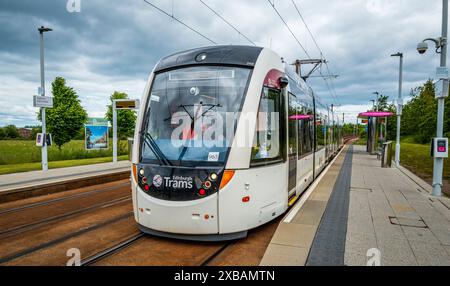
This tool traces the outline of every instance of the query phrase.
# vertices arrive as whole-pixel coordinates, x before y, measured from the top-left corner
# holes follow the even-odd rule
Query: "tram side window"
[[[316,146],[318,150],[324,147],[325,145],[326,127],[325,122],[320,115],[316,117],[316,138],[317,142]]]
[[[251,161],[252,165],[265,165],[282,160],[282,152],[281,148],[282,144],[280,125],[281,99],[281,95],[280,91],[274,89],[264,88],[262,94],[257,117],[255,134],[252,148]]]
[[[299,109],[298,102],[296,96],[291,93],[289,93],[288,110],[288,155],[296,155],[298,152],[297,146],[298,132],[298,125],[299,119],[298,121]]]
[[[298,131],[298,150],[299,156],[307,155],[313,151],[314,133],[313,117],[313,113],[312,109],[308,108],[299,101],[299,106],[300,106],[299,110]]]

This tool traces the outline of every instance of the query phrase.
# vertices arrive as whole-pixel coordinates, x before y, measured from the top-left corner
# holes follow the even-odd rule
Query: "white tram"
[[[215,46],[186,51],[166,57],[157,64],[150,76],[141,103],[141,111],[137,122],[134,140],[132,164],[132,191],[135,219],[143,232],[161,236],[197,240],[228,240],[247,236],[247,231],[266,223],[283,214],[314,180],[343,144],[339,123],[328,107],[314,98],[314,93],[280,56],[269,49],[249,46]]]

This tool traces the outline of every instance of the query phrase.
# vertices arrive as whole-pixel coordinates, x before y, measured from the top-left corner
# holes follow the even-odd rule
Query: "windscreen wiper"
[[[148,144],[147,145],[154,154],[156,158],[157,158],[161,165],[172,165],[156,143],[152,136],[147,132],[142,132],[141,135],[144,135],[144,143]]]
[[[217,107],[222,107],[222,105],[218,104],[204,104],[200,103],[202,104],[192,105],[187,105],[183,104],[176,107],[181,108],[185,109],[184,110],[188,115],[190,117],[191,121],[194,121],[194,117],[188,112],[187,107],[194,107],[199,105],[203,107],[211,107],[208,109],[199,116],[197,117],[195,117],[195,120],[200,118],[207,114],[208,112]],[[171,117],[164,119],[164,121],[167,121],[171,119]]]

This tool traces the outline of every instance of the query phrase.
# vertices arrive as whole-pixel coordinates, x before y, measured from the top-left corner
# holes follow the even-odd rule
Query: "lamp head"
[[[42,25],[39,29],[38,27],[38,31],[41,33],[53,31],[51,28],[47,28],[43,26]]]
[[[391,57],[403,57],[403,53],[397,52],[399,53],[393,54],[392,53]]]

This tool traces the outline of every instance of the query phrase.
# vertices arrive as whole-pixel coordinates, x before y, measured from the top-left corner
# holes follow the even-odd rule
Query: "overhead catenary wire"
[[[315,45],[319,51],[321,55],[322,58],[324,58],[324,57],[323,53],[316,40],[309,27],[303,17],[297,5],[294,1],[295,0],[291,0],[300,18],[304,24],[313,41]]]
[[[203,38],[212,43],[216,45],[218,45],[218,43],[214,41],[210,38],[200,32],[194,28],[185,23],[181,20],[176,17],[172,14],[172,15],[162,9],[154,4],[146,0],[142,0],[146,3],[151,6],[155,9],[169,17],[176,21],[187,28]]]
[[[324,62],[327,70],[327,77],[331,78],[330,79],[330,85],[327,81],[326,76],[323,75],[322,71],[320,71],[321,76],[322,75],[323,79],[325,82],[329,91],[336,103],[340,104],[340,100],[339,100],[335,90],[335,86],[331,74],[332,76],[328,63],[325,59],[325,56],[316,39],[314,35],[309,27],[300,11],[299,7],[298,6],[295,2],[296,1],[292,0],[291,1],[297,13],[304,25],[312,39],[321,56],[321,58],[325,60]]]
[[[273,8],[276,13],[284,24],[298,44],[302,49],[310,60],[312,58],[311,57],[308,52],[301,43],[287,23],[285,19],[281,16],[280,12],[276,9],[275,4],[269,0],[268,1],[269,5]],[[322,72],[321,70],[320,73],[322,76],[333,101],[337,104],[339,103],[339,99],[338,101],[337,96],[333,91]],[[311,30],[307,27],[308,32],[310,33],[316,46],[321,54],[321,56],[324,60],[324,56],[322,51],[317,43],[317,42],[312,34]],[[305,20],[304,22],[304,19],[295,3],[293,2],[299,15],[301,18],[306,27],[307,25]],[[325,64],[328,66],[325,59]]]
[[[267,0],[269,4],[274,10],[284,24],[285,26],[291,34],[301,48],[310,60],[311,58],[311,57],[308,52],[305,48],[301,43],[287,23],[285,19],[281,16],[280,12],[276,9],[275,5],[269,0]]]
[[[219,13],[210,6],[203,1],[204,0],[199,0],[200,2],[212,12],[224,22],[233,29],[240,35],[253,45],[256,46],[256,45],[249,37],[244,34],[239,30],[232,24],[227,20]]]

